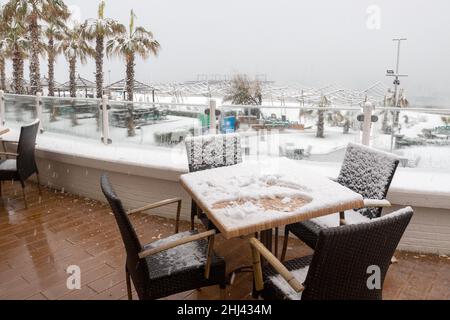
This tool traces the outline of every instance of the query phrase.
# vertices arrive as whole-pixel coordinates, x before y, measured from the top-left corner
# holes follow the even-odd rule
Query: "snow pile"
[[[149,257],[149,259],[153,260],[152,263],[160,264],[160,268],[165,270],[168,269],[169,276],[172,270],[181,270],[185,268],[199,268],[205,265],[207,259],[205,246],[201,246],[198,241],[193,241],[161,252]],[[179,233],[164,239],[159,240],[152,243],[144,248],[147,249],[158,247],[166,243],[174,241],[194,234],[194,232],[189,231],[187,232]]]
[[[300,300],[302,295],[302,291],[297,293],[281,275],[277,274],[278,275],[269,277],[269,281],[271,281],[279,290],[283,292],[288,299],[293,300]],[[290,271],[294,278],[301,283],[304,283],[309,269],[309,265],[303,268]]]

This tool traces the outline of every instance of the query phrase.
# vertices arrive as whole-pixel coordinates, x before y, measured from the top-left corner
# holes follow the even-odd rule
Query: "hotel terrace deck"
[[[124,268],[125,252],[119,232],[109,207],[105,203],[45,188],[40,202],[36,186],[29,183],[27,189],[29,208],[24,208],[20,184],[7,182],[3,184],[2,205],[0,209],[0,299],[127,299]],[[398,263],[391,265],[384,286],[384,299],[450,299],[450,258],[443,256],[424,255],[402,252],[397,252]],[[130,216],[143,244],[172,234],[174,229],[174,221],[145,213],[141,213]],[[218,235],[215,248],[227,261],[227,268],[231,270],[240,265],[251,263],[249,243],[244,239],[225,240]],[[227,288],[227,299],[251,299],[252,280],[250,272],[237,275],[233,285]],[[166,299],[219,299],[219,288],[215,286],[196,291],[191,291],[171,296]],[[70,265],[78,265],[81,269],[81,290],[69,290],[66,286],[67,275],[66,268]],[[310,254],[311,250],[292,238],[288,257]],[[182,223],[181,230],[189,229],[188,223]],[[176,208],[167,208],[174,212]]]

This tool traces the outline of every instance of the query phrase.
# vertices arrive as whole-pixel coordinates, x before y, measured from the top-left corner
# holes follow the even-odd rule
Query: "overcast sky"
[[[401,47],[400,71],[410,76],[401,81],[410,96],[437,95],[447,102],[450,95],[450,0],[384,0],[380,1],[352,0],[318,0],[312,1],[272,0],[108,0],[105,14],[128,25],[130,9],[134,9],[138,17],[137,24],[151,30],[162,47],[159,57],[137,62],[136,79],[148,82],[160,82],[194,80],[198,74],[231,74],[235,73],[266,74],[269,79],[284,83],[298,83],[309,86],[335,84],[362,90],[378,80],[391,86],[393,80],[385,78],[385,71],[395,67],[396,49],[391,38],[400,37],[409,38]],[[82,20],[96,16],[98,0],[65,0],[77,17]],[[115,57],[105,63],[105,78],[108,83],[108,70],[111,70],[111,82],[124,77],[124,63]],[[55,75],[59,81],[66,81],[68,77],[67,66],[63,57],[59,57]],[[93,80],[93,62],[79,69],[82,76]],[[47,71],[43,62],[43,74]]]

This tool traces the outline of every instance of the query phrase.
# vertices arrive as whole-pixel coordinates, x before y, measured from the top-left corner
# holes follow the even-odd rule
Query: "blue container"
[[[235,132],[236,118],[235,116],[226,116],[228,117],[223,117],[221,120],[221,133],[231,133]]]

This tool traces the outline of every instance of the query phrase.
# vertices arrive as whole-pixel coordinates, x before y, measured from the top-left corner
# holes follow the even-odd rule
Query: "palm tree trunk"
[[[104,38],[102,35],[98,35],[96,39],[96,55],[95,59],[96,67],[96,84],[97,98],[102,98],[103,94],[103,79],[104,81],[103,72],[103,67],[104,45]]]
[[[5,69],[5,61],[4,56],[0,56],[0,90],[6,91],[6,86]]]
[[[70,86],[69,84],[70,97],[76,97],[76,58],[70,58],[69,63],[69,80]]]
[[[54,45],[54,41],[53,37],[49,37],[48,42],[48,95],[50,96],[54,96],[55,83],[54,82],[54,70],[55,56]]]
[[[24,74],[24,63],[22,55],[18,49],[16,47],[13,54],[13,79],[14,93],[19,94],[23,94],[24,92],[23,80]]]
[[[127,122],[127,128],[128,136],[132,137],[136,135],[135,131],[134,114],[133,98],[134,84],[134,55],[127,56],[126,69],[126,82],[127,100],[131,102],[127,106],[128,111]]]
[[[96,54],[95,58],[96,68],[96,84],[97,98],[102,98],[103,94],[103,83],[104,79],[103,74],[103,68],[104,46],[104,37],[101,35],[97,35],[96,40]],[[95,112],[96,126],[98,132],[100,129],[100,112],[97,107]]]
[[[31,46],[30,65],[30,76],[31,94],[34,95],[38,92],[41,92],[40,73],[39,49],[39,29],[37,21],[37,15],[33,14],[29,29],[31,37],[31,41],[32,47]]]
[[[74,98],[76,97],[76,57],[74,57],[69,60],[69,70],[70,74],[69,78],[70,84],[70,96]],[[73,100],[72,111],[71,116],[72,126],[74,126],[78,125],[76,110],[76,104],[75,100]]]

